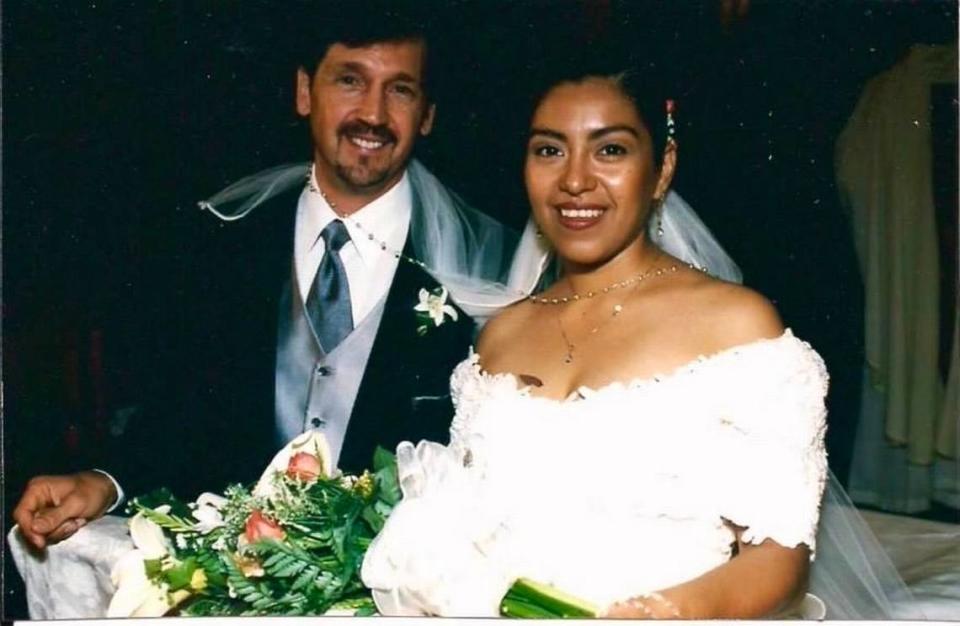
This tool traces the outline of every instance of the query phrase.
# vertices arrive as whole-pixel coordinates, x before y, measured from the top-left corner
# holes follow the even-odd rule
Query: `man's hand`
[[[89,521],[100,517],[117,498],[117,492],[111,480],[100,472],[87,471],[74,474],[58,476],[37,476],[29,481],[19,502],[13,513],[13,517],[27,541],[39,549],[66,539]]]

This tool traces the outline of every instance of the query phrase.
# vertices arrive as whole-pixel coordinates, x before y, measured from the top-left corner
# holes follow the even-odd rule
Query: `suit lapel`
[[[383,315],[351,416],[339,464],[346,471],[369,467],[374,449],[380,445],[392,451],[399,441],[426,438],[445,441],[452,416],[449,400],[449,377],[456,362],[464,357],[472,335],[473,321],[461,312],[458,322],[450,320],[422,335],[417,334],[418,318],[414,308],[419,303],[419,289],[432,290],[440,286],[427,272],[409,262],[401,261],[388,294]],[[418,398],[431,398],[434,410],[415,410]],[[409,255],[411,246],[408,240],[404,254]]]
[[[430,286],[426,279],[433,280],[426,273],[411,264],[401,260],[398,266],[385,303],[383,315],[371,351],[352,412],[340,458],[341,469],[358,469],[370,465],[372,451],[380,441],[386,443],[390,431],[394,430],[395,422],[391,417],[404,410],[409,402],[409,386],[412,382],[409,359],[416,350],[416,317],[413,308],[417,302],[418,288]]]

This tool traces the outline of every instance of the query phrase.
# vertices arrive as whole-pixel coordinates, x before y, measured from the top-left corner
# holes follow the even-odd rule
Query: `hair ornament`
[[[675,141],[675,134],[676,132],[674,114],[676,106],[674,99],[666,99],[665,104],[667,137],[669,141]]]

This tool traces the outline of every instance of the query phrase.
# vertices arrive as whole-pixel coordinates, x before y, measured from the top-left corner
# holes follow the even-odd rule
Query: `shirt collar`
[[[371,266],[388,253],[392,256],[396,252],[401,252],[404,244],[412,207],[412,188],[406,170],[400,180],[385,193],[361,208],[343,221],[361,261],[366,266]],[[314,171],[311,167],[310,185],[306,193],[305,217],[311,236],[307,249],[318,245],[320,232],[332,221],[339,218],[322,194],[309,190],[318,188]],[[382,249],[381,244],[387,244],[386,252]]]

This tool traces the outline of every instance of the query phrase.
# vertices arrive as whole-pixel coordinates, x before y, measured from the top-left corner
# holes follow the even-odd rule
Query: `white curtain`
[[[960,467],[957,463],[959,410],[958,405],[958,339],[954,337],[951,370],[945,386],[938,369],[939,264],[932,174],[931,85],[957,80],[957,46],[913,46],[905,59],[869,82],[837,143],[836,164],[839,189],[851,214],[857,251],[865,286],[866,357],[861,415],[848,490],[853,500],[907,513],[927,509],[934,499],[955,506],[960,505]]]

